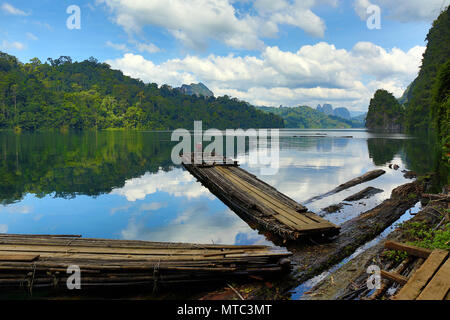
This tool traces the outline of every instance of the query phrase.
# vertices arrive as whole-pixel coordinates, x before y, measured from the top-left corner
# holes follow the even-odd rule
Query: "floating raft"
[[[256,276],[262,277],[290,270],[289,252],[284,249],[265,246],[247,246],[170,243],[123,240],[93,239],[67,235],[36,235],[0,234],[0,287],[27,287],[31,289],[35,287],[58,287],[65,288],[67,279],[71,274],[66,273],[69,265],[78,265],[81,271],[81,286],[101,286],[154,284],[152,285],[219,281]]]
[[[255,224],[257,228],[269,231],[285,240],[297,240],[303,236],[317,234],[331,236],[339,234],[339,227],[320,217],[311,212],[305,207],[275,189],[252,174],[240,168],[237,163],[226,159],[221,156],[203,156],[203,161],[194,161],[195,155],[186,155],[181,157],[183,166],[206,187],[244,220],[251,224]]]

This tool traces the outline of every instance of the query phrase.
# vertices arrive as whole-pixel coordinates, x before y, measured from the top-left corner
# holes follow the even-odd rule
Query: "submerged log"
[[[343,205],[344,204],[341,203],[337,204],[331,205],[327,207],[322,209],[324,211],[328,213],[333,213],[338,211],[342,209]]]
[[[408,179],[413,179],[417,177],[417,173],[413,171],[402,170],[404,171],[401,171],[405,174],[403,176]]]
[[[344,201],[355,201],[360,200],[364,198],[365,199],[369,198],[375,194],[383,192],[383,190],[381,189],[375,188],[370,186],[344,199]]]
[[[356,178],[350,180],[340,185],[334,189],[326,193],[311,198],[307,200],[304,204],[307,204],[312,202],[337,193],[352,187],[359,184],[372,180],[384,174],[387,171],[381,170],[383,169],[380,169],[376,170],[370,171]]]

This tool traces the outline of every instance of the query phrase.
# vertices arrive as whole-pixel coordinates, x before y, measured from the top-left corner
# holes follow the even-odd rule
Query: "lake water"
[[[264,235],[252,229],[182,168],[173,166],[170,157],[172,145],[169,132],[107,132],[59,133],[24,133],[17,135],[11,132],[0,132],[0,232],[40,234],[79,234],[85,237],[158,241],[234,244],[272,244]],[[388,198],[393,188],[409,181],[403,177],[402,170],[409,169],[422,173],[431,171],[436,160],[429,144],[421,139],[400,134],[375,134],[360,130],[282,130],[280,140],[280,168],[277,175],[261,176],[259,168],[243,162],[241,166],[300,203],[311,197],[328,191],[340,184],[371,170],[379,168],[386,170],[386,174],[374,180],[310,204],[308,208],[335,223],[339,224],[373,207]],[[324,214],[321,209],[367,187],[372,186],[385,190],[366,201],[358,201],[333,214]],[[389,162],[399,165],[399,170],[388,169]]]

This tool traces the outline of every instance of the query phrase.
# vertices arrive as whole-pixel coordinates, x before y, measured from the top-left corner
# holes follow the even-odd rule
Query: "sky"
[[[450,0],[249,0],[78,0],[0,1],[0,50],[16,56],[24,63],[35,57],[45,62],[48,57],[71,56],[73,60],[82,61],[92,56],[127,75],[149,82],[177,87],[183,84],[202,82],[212,90],[216,96],[227,95],[247,101],[255,105],[280,106],[316,105],[330,102],[335,107],[346,107],[354,113],[366,111],[371,98],[377,89],[384,88],[399,97],[417,75],[426,43],[425,39],[433,20],[450,4]]]

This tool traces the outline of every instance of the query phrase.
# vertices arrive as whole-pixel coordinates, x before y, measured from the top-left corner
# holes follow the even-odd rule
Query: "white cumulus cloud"
[[[264,43],[261,38],[273,37],[277,35],[279,25],[289,25],[300,28],[312,36],[323,37],[326,29],[325,22],[313,12],[313,8],[319,3],[337,4],[337,0],[312,0],[304,1],[296,0],[292,1],[284,0],[275,1],[259,0],[250,3],[251,9],[244,13],[232,6],[235,1],[227,0],[171,0],[169,5],[166,1],[152,0],[143,1],[127,0],[98,0],[97,2],[106,6],[112,14],[114,22],[123,27],[128,34],[140,34],[145,26],[157,26],[165,29],[174,37],[189,47],[200,49],[205,49],[209,40],[216,40],[234,48],[253,49],[264,49]]]
[[[248,55],[243,57],[230,54],[225,56],[211,55],[204,57],[188,55],[181,59],[172,59],[156,64],[140,55],[129,53],[120,58],[106,61],[114,68],[122,70],[125,74],[149,82],[179,86],[183,83],[204,82],[217,96],[228,94],[258,105],[266,105],[277,106],[281,104],[291,106],[302,104],[314,106],[318,103],[328,102],[338,106],[344,106],[354,110],[365,110],[374,91],[379,88],[384,88],[400,96],[408,84],[416,77],[425,47],[416,46],[407,51],[396,48],[386,49],[369,42],[358,42],[351,50],[339,49],[333,45],[325,42],[321,42],[314,45],[305,45],[295,52],[281,50],[277,47],[266,47],[259,56]]]

